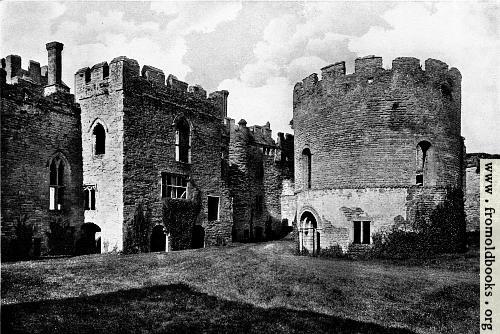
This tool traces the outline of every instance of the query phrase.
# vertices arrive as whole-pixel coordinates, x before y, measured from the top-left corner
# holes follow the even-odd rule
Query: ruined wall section
[[[293,135],[278,133],[278,142],[274,141],[269,123],[263,126],[256,125],[248,127],[245,120],[241,120],[237,126],[233,126],[231,130],[230,149],[230,176],[234,207],[233,208],[235,224],[233,234],[233,239],[241,241],[270,239],[279,235],[282,229],[281,208],[281,194],[284,180],[293,178]]]
[[[465,209],[467,225],[467,231],[479,231],[480,225],[480,159],[500,159],[500,154],[476,153],[468,153],[466,156],[466,187],[464,191],[465,199],[464,207]]]
[[[16,85],[2,85],[1,90],[1,174],[2,186],[1,207],[2,229],[2,248],[6,247],[9,241],[15,235],[15,226],[22,215],[26,215],[27,223],[33,224],[36,230],[34,237],[41,239],[41,254],[48,252],[47,235],[50,230],[50,222],[60,220],[67,221],[75,233],[75,237],[83,221],[83,216],[81,192],[82,182],[81,129],[80,109],[74,102],[73,95],[58,93],[43,98],[43,87],[21,79]],[[64,178],[65,193],[62,210],[49,210],[50,161],[56,154],[62,154],[66,162]]]
[[[242,241],[246,239],[253,238],[253,225],[254,215],[252,207],[254,200],[254,195],[249,191],[251,183],[249,175],[249,162],[251,157],[248,151],[248,147],[251,139],[249,130],[246,126],[246,121],[241,120],[237,126],[233,126],[230,130],[229,163],[230,185],[233,202],[233,219],[234,223],[233,230],[233,241]]]
[[[46,85],[48,81],[47,75],[48,69],[48,65],[40,66],[39,62],[33,60],[29,60],[29,66],[27,71],[21,67],[22,62],[22,58],[17,55],[10,55],[0,60],[1,66],[6,72],[6,83],[11,84],[17,84],[20,80],[27,81],[34,84],[41,85]]]
[[[462,184],[462,167],[463,143],[460,133],[460,121],[461,77],[459,71],[437,60],[429,59],[425,62],[425,71],[421,69],[419,60],[414,58],[396,58],[391,70],[382,69],[382,58],[371,56],[356,60],[355,73],[346,75],[344,62],[334,64],[322,69],[322,80],[318,81],[317,75],[313,74],[294,86],[294,107],[296,191],[301,191],[304,184],[301,152],[308,147],[312,154],[312,189],[383,187],[407,187],[415,185],[416,157],[416,147],[419,142],[425,140],[432,144],[428,157],[432,164],[431,177],[424,181],[424,186],[456,187]]]

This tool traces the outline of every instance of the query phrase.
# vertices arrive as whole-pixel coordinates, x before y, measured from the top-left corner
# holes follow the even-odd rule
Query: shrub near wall
[[[49,250],[49,255],[68,255],[73,254],[74,248],[74,228],[69,222],[69,220],[64,220],[60,217],[54,218],[50,221],[50,232],[47,232],[47,238]]]
[[[21,260],[26,260],[30,258],[31,251],[33,246],[33,236],[35,233],[34,227],[27,222],[27,215],[20,215],[16,220],[17,222],[15,226],[15,238],[2,240],[2,251],[1,255],[2,261]]]
[[[125,238],[124,249],[124,253],[128,254],[132,254],[142,252],[149,252],[149,220],[150,222],[148,211],[144,214],[144,209],[142,204],[138,204],[136,207],[132,224],[128,224],[127,232]]]
[[[167,232],[170,236],[171,250],[182,250],[191,248],[192,242],[192,234],[193,228],[197,220],[201,207],[200,199],[190,200],[169,198],[164,200],[163,205],[163,222]]]
[[[441,253],[462,252],[466,250],[466,224],[464,208],[463,192],[459,189],[452,189],[448,191],[445,201],[437,206],[432,212],[428,222],[418,218],[413,222],[411,231],[401,230],[395,227],[388,231],[384,231],[376,233],[372,236],[373,244],[371,255],[375,257],[386,258],[423,258],[435,254]]]

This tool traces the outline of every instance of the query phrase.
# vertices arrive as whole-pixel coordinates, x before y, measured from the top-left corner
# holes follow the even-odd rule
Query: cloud
[[[128,6],[118,2],[115,6],[92,7],[88,9],[78,3],[32,2],[9,2],[0,4],[1,17],[0,32],[2,51],[22,55],[25,68],[29,58],[46,63],[47,56],[44,44],[49,41],[58,40],[65,44],[63,55],[63,81],[70,85],[73,81],[73,74],[77,69],[103,61],[109,61],[116,56],[123,55],[136,59],[142,65],[146,64],[161,68],[167,73],[172,73],[183,80],[192,69],[182,61],[188,50],[186,36],[190,34],[199,34],[213,31],[218,25],[235,19],[241,8],[241,3],[194,3],[152,2],[150,8],[140,8],[141,15],[137,15],[137,8],[128,11]],[[38,30],[33,34],[33,26]],[[15,30],[16,38],[12,38]]]
[[[249,86],[244,82],[238,79],[229,79],[225,80],[219,85],[218,89],[230,89],[230,93],[228,99],[228,116],[238,121],[243,118],[247,121],[248,125],[263,125],[268,121],[270,122],[274,135],[278,132],[290,133],[291,129],[288,125],[292,117],[292,95],[293,87],[289,82],[287,78],[281,77],[269,77],[262,86],[258,87]]]
[[[297,58],[289,63],[286,69],[287,76],[291,82],[296,82],[311,74],[311,73],[316,72],[323,67],[329,64],[329,63],[322,59],[316,56],[305,56],[303,57]]]
[[[303,79],[299,76],[306,76],[313,72],[319,71],[321,66],[341,60],[348,60],[354,57],[347,47],[348,40],[358,34],[367,32],[371,24],[378,23],[384,25],[383,21],[374,13],[381,12],[388,6],[384,4],[373,5],[362,3],[349,4],[336,2],[308,2],[300,4],[294,13],[286,13],[271,20],[264,30],[262,38],[254,47],[255,61],[251,64],[247,64],[238,77],[249,86],[257,86],[262,84],[271,76],[282,76],[291,81]]]
[[[500,140],[500,120],[497,115],[500,71],[499,73],[497,57],[500,52],[500,42],[495,14],[498,18],[498,6],[474,3],[446,3],[437,3],[431,6],[418,3],[403,3],[382,15],[390,26],[386,28],[372,27],[366,34],[350,40],[349,48],[357,54],[374,54],[384,57],[385,66],[390,67],[391,60],[399,56],[413,56],[421,59],[422,63],[426,58],[436,58],[444,61],[451,67],[457,67],[462,72],[462,133],[466,138],[466,143],[470,152],[484,150],[497,153]]]
[[[279,67],[275,64],[271,62],[261,61],[257,63],[253,63],[245,65],[240,76],[241,80],[246,83],[250,87],[257,87],[261,86],[267,82],[268,78],[278,75],[279,71]]]
[[[193,32],[206,33],[212,32],[221,23],[234,20],[238,15],[242,7],[241,2],[151,2],[151,8],[153,11],[175,17],[168,25],[166,31],[171,33],[174,32],[181,35],[185,35]]]
[[[23,64],[27,69],[28,59],[37,60],[42,60],[47,58],[47,54],[45,48],[45,43],[54,40],[52,34],[50,22],[64,14],[67,5],[55,2],[11,2],[5,1],[0,3],[0,44],[3,52],[2,57],[9,54],[16,54],[22,56]],[[36,26],[36,30],[32,29]]]

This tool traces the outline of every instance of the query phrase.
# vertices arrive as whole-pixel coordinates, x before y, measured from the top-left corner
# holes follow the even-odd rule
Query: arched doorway
[[[79,240],[77,246],[77,252],[80,254],[90,254],[101,253],[101,238],[100,234],[102,229],[97,225],[93,223],[83,223],[81,230],[81,236]]]
[[[310,211],[305,211],[301,216],[300,220],[299,231],[299,251],[306,251],[313,255],[317,255],[319,251],[320,247],[320,235],[318,231],[317,232],[318,227],[316,219],[314,215]]]
[[[151,240],[150,251],[153,252],[157,252],[166,251],[166,237],[164,229],[165,228],[161,225],[157,225],[152,229]]]
[[[194,225],[193,229],[192,242],[192,247],[195,248],[203,248],[205,243],[205,232],[204,228],[200,225]]]

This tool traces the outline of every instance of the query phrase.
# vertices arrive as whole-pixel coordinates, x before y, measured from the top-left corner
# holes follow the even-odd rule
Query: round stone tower
[[[297,201],[297,220],[301,237],[299,247],[315,252],[320,248],[339,245],[345,249],[350,244],[371,244],[371,235],[382,228],[405,223],[414,219],[416,213],[427,215],[444,197],[448,188],[462,188],[464,177],[464,146],[460,131],[461,111],[461,76],[459,71],[438,60],[428,59],[423,71],[417,58],[398,58],[393,61],[391,70],[382,69],[382,58],[371,56],[356,59],[354,73],[346,75],[344,61],[323,68],[321,82],[315,73],[295,85],[293,100],[293,121],[295,133],[295,190]]]

